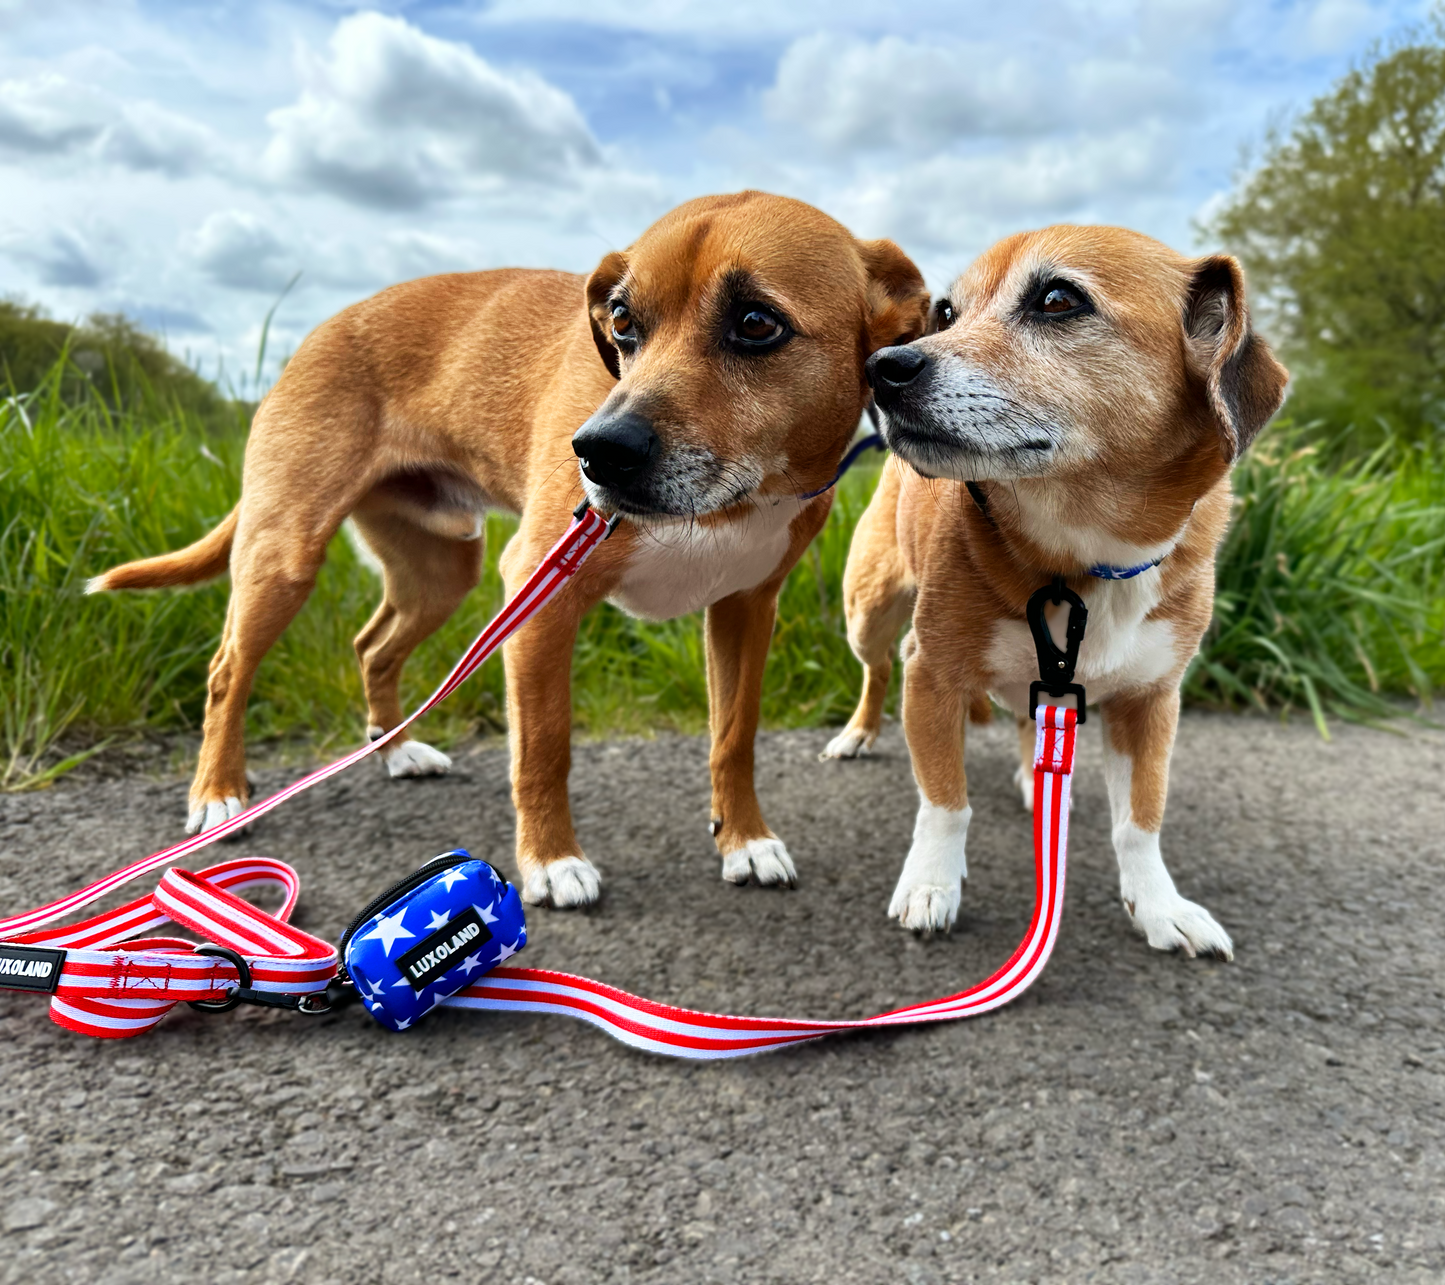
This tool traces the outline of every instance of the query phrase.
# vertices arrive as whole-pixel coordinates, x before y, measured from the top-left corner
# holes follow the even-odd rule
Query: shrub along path
[[[1439,794],[1445,738],[1344,728],[1327,744],[1305,723],[1191,714],[1181,727],[1165,848],[1183,891],[1208,905],[1236,937],[1233,966],[1157,955],[1133,935],[1118,905],[1095,729],[1083,735],[1065,926],[1050,970],[1023,1003],[985,1019],[940,1029],[843,1039],[739,1063],[699,1067],[638,1055],[589,1027],[557,1019],[438,1013],[405,1037],[388,1034],[356,1010],[319,1020],[248,1010],[213,1018],[180,1009],[148,1037],[113,1044],[82,1040],[49,1023],[35,996],[1,994],[0,1282],[156,1282],[651,1281],[1438,1281],[1445,1272],[1445,1020]],[[686,737],[581,746],[572,782],[582,836],[609,879],[603,904],[588,914],[534,913],[526,963],[583,971],[656,997],[713,1009],[844,1016],[947,992],[988,972],[1015,945],[1030,909],[1029,827],[1010,786],[1012,729],[997,726],[971,734],[975,815],[962,925],[949,939],[912,941],[883,914],[910,833],[916,795],[896,728],[871,761],[817,764],[826,731],[771,734],[759,740],[760,786],[772,825],[789,841],[804,882],[792,894],[722,885],[707,835],[706,744]],[[374,890],[453,843],[511,868],[505,751],[485,746],[445,780],[392,783],[365,769],[326,785],[262,823],[248,848],[290,859],[303,873],[302,926],[333,937]],[[177,836],[184,783],[75,778],[46,793],[0,797],[0,905],[36,904]]]

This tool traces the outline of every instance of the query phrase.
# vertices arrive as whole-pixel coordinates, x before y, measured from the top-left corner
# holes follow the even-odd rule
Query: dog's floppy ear
[[[627,260],[622,253],[614,251],[605,256],[587,280],[585,289],[589,320],[594,342],[601,357],[614,379],[620,379],[619,353],[611,338],[611,293],[627,271]]]
[[[869,354],[882,347],[907,343],[922,335],[927,321],[929,298],[922,275],[913,263],[893,241],[882,239],[859,243],[859,250],[868,276],[867,297],[867,349]]]
[[[1209,405],[1218,423],[1223,456],[1231,462],[1239,457],[1281,404],[1289,374],[1250,326],[1242,267],[1233,256],[1214,255],[1195,262],[1183,319],[1186,353],[1191,370],[1205,383]]]

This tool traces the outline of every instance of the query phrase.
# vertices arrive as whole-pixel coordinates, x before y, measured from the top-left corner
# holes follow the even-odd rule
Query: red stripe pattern
[[[1003,1006],[1022,994],[1044,970],[1056,939],[1062,910],[1065,876],[1070,787],[1074,759],[1076,711],[1061,706],[1045,705],[1039,707],[1035,765],[1035,907],[1029,930],[1009,960],[984,981],[957,994],[857,1020],[815,1021],[718,1015],[657,1003],[585,978],[547,970],[498,968],[478,983],[443,1001],[446,1005],[506,1012],[559,1013],[590,1022],[623,1042],[643,1050],[688,1059],[714,1060],[750,1055],[851,1030],[954,1020],[978,1015]]]

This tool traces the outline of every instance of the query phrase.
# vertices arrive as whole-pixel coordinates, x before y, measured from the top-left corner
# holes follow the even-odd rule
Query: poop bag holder
[[[394,1032],[406,1030],[420,1017],[519,951],[526,944],[526,928],[520,895],[490,864],[458,849],[437,857],[372,900],[356,918],[341,939],[338,953],[345,971],[370,1015]]]

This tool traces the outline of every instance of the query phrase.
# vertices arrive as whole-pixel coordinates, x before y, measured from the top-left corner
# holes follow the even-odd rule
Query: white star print
[[[392,947],[399,938],[412,938],[416,935],[403,927],[403,920],[406,908],[405,906],[394,915],[381,917],[378,921],[376,927],[361,940],[378,939],[382,941],[385,955],[389,957]]]
[[[473,908],[477,911],[484,924],[492,924],[497,922],[497,916],[491,913],[495,907],[495,903],[490,904],[487,908],[484,909],[474,903]]]
[[[520,942],[510,946],[503,943],[499,943],[499,952],[493,961],[494,965],[501,963],[511,956],[517,953],[520,948]]]
[[[380,998],[383,994],[385,988],[381,986],[379,982],[370,982],[365,984],[369,991],[369,1000],[375,1000]]]
[[[454,869],[448,869],[442,873],[439,877],[444,884],[444,890],[450,892],[453,885],[457,882],[463,881],[468,877],[464,872]]]
[[[476,952],[466,958],[461,966],[465,974],[469,976],[472,971],[481,966],[480,959],[480,952]]]
[[[444,927],[449,921],[446,915],[439,912],[433,911],[431,915],[431,920],[427,927],[432,930]]]
[[[399,1019],[396,1023],[395,1029],[398,1031],[403,1031],[411,1025],[411,1019]]]

